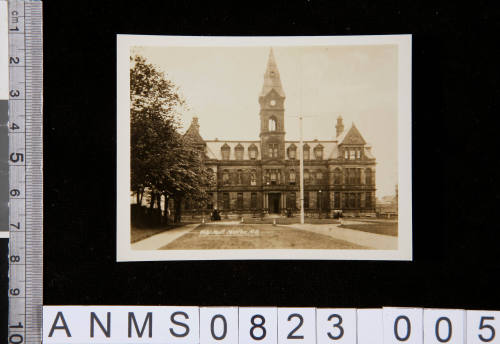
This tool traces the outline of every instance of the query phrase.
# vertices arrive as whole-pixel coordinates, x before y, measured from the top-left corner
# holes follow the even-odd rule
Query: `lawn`
[[[367,232],[392,236],[398,236],[398,222],[389,221],[385,222],[381,221],[366,222],[362,224],[358,223],[354,224],[343,224],[338,227],[345,228],[362,231]]]
[[[167,225],[157,228],[142,228],[132,227],[131,230],[131,243],[134,243],[147,238],[153,235],[161,233],[170,229],[176,228],[185,224],[176,224],[174,225]]]
[[[228,225],[206,224],[200,226],[165,246],[161,249],[363,249],[364,247],[341,240],[335,239],[328,236],[305,231],[291,228],[280,227],[267,224],[248,224]]]
[[[290,217],[292,218],[284,217],[274,218],[268,217],[263,218],[244,218],[244,224],[273,224],[274,219],[277,224],[281,225],[294,224],[300,223],[300,217]],[[328,219],[308,218],[306,217],[304,222],[310,224],[332,224],[332,223],[336,224],[340,223],[338,219]]]

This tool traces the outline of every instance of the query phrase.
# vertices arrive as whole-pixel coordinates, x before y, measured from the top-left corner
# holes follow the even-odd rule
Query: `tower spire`
[[[266,71],[264,75],[264,82],[261,94],[262,97],[266,96],[270,91],[274,89],[281,97],[285,97],[281,82],[280,77],[279,71],[276,63],[274,53],[271,47],[269,54],[267,66]]]

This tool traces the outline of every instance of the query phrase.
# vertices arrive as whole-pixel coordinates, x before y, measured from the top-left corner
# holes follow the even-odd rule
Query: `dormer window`
[[[322,160],[323,158],[323,147],[322,145],[317,145],[314,149],[314,153],[316,161],[317,160]]]
[[[229,145],[225,144],[221,147],[221,150],[222,160],[229,160],[230,153],[230,149]]]
[[[350,150],[349,153],[349,159],[351,160],[355,160],[355,155],[356,151],[354,150]]]
[[[254,145],[256,144],[252,144],[248,149],[249,156],[251,160],[255,160],[257,158],[258,150],[257,146]]]
[[[240,144],[238,144],[235,149],[235,159],[238,160],[243,160],[244,147]]]
[[[288,147],[287,152],[288,150],[288,158],[292,160],[295,159],[296,159],[296,146],[292,144],[292,145]]]
[[[303,157],[304,160],[310,160],[310,150],[309,145],[305,144],[303,148],[303,152],[304,156]]]

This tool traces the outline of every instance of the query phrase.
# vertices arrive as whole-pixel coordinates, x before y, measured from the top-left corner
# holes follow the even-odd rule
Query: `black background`
[[[44,6],[45,225],[44,234],[44,301],[46,305],[92,304],[169,305],[255,305],[344,307],[410,306],[491,309],[500,309],[500,275],[498,209],[499,198],[498,147],[499,109],[498,55],[499,10],[478,0],[469,6],[460,6],[455,1],[448,4],[389,1],[300,1],[201,3],[190,1],[147,2],[69,1],[63,2],[45,1]],[[195,35],[302,35],[413,34],[413,236],[414,262],[354,261],[236,261],[116,263],[115,193],[116,187],[116,39],[117,33],[130,34]]]

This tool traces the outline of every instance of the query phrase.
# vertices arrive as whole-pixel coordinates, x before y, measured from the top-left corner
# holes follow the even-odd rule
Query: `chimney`
[[[337,119],[337,123],[335,127],[336,129],[336,137],[340,136],[343,133],[344,129],[343,120],[342,116],[339,116]]]

